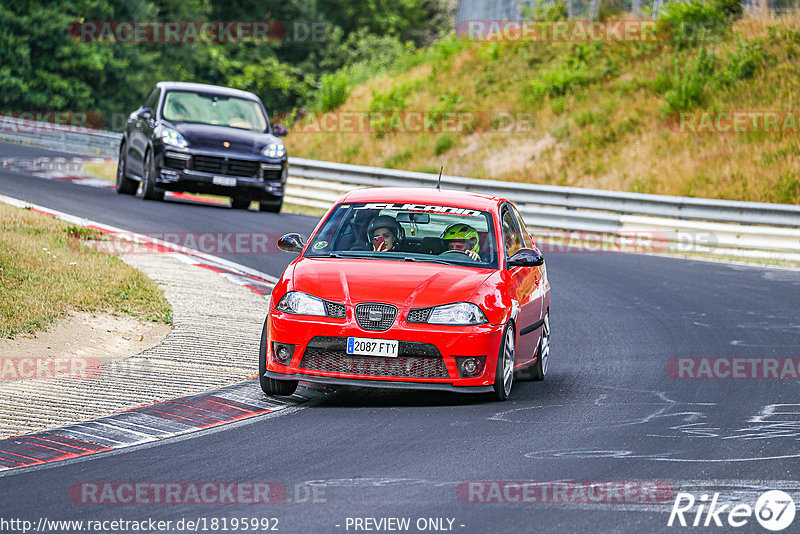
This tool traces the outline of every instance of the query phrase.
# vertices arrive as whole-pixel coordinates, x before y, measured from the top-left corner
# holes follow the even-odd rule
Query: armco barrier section
[[[657,232],[664,240],[678,242],[687,234],[713,234],[713,252],[728,253],[747,250],[782,254],[778,257],[800,261],[800,206],[633,193],[571,187],[508,182],[442,175],[441,187],[464,190],[505,197],[517,204],[527,223],[534,228],[619,235],[628,235],[638,232]],[[362,187],[389,186],[412,186],[435,187],[438,177],[432,174],[311,160],[302,158],[290,158],[290,175],[286,193],[287,202],[315,208],[327,208],[344,193]],[[117,155],[121,134],[4,117],[0,117],[0,140],[23,143],[95,156],[113,157]]]

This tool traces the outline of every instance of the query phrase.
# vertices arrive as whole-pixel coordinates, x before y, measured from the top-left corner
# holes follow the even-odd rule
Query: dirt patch
[[[523,138],[510,140],[501,148],[495,151],[484,160],[484,167],[491,170],[492,177],[497,177],[513,173],[518,173],[524,175],[529,174],[529,170],[535,165],[535,159],[546,150],[556,146],[557,141],[547,132],[543,137],[536,139]]]
[[[53,357],[72,357],[95,358],[103,362],[117,360],[134,355],[160,343],[171,330],[171,326],[161,323],[141,321],[130,316],[117,316],[106,313],[73,312],[48,330],[31,335],[19,335],[13,339],[0,339],[0,356],[18,358]]]

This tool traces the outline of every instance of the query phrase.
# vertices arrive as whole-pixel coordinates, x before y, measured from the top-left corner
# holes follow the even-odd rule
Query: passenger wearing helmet
[[[404,231],[398,222],[392,217],[388,215],[381,215],[374,218],[367,227],[367,240],[371,245],[373,251],[379,251],[383,252],[390,251],[397,251],[404,237]]]
[[[475,261],[481,261],[479,253],[479,235],[477,231],[469,225],[462,223],[457,223],[448,227],[442,234],[442,238],[447,246],[449,251],[457,251],[462,252]]]

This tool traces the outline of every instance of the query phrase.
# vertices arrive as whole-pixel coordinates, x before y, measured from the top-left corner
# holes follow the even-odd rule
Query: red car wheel
[[[497,364],[495,376],[494,389],[495,398],[499,401],[505,401],[509,396],[513,385],[514,373],[515,346],[513,325],[509,323],[504,330],[503,338],[497,360]]]

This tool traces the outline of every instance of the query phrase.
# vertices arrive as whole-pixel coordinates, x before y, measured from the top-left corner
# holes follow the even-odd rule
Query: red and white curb
[[[111,415],[58,428],[0,440],[0,472],[61,461],[160,440],[297,406],[334,391],[331,387],[313,384],[301,383],[296,393],[289,397],[276,398],[264,396],[256,380],[249,380],[212,391],[128,410]]]

